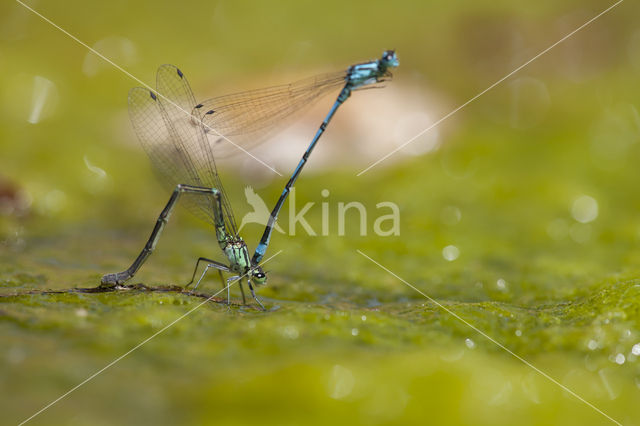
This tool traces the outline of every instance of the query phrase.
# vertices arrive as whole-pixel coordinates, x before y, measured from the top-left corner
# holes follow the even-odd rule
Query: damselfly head
[[[395,50],[388,50],[383,53],[381,60],[382,65],[386,68],[391,68],[399,66],[399,61],[395,52]]]
[[[250,278],[251,282],[256,284],[257,285],[265,285],[267,281],[267,276],[266,274],[260,266],[256,266],[251,269],[250,274]]]

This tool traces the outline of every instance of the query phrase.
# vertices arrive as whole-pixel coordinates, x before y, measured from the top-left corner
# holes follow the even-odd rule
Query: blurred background
[[[613,4],[605,1],[514,1],[394,2],[230,2],[28,2],[29,6],[152,87],[159,64],[175,63],[188,78],[198,100],[292,81],[379,57],[384,49],[397,50],[401,65],[383,89],[358,92],[339,110],[296,186],[296,210],[315,202],[305,217],[319,235],[324,218],[321,203],[328,205],[329,235],[310,236],[299,226],[294,235],[274,234],[269,253],[284,251],[269,263],[270,285],[258,291],[275,310],[269,313],[207,305],[33,421],[45,424],[188,423],[390,423],[431,421],[443,424],[606,424],[609,420],[522,364],[356,252],[360,250],[423,291],[625,424],[638,423],[640,332],[640,234],[638,168],[640,157],[640,6],[629,0],[621,4],[361,176],[357,174]],[[12,422],[22,420],[199,302],[176,294],[23,295],[30,290],[96,286],[104,273],[125,269],[141,249],[169,195],[155,180],[148,161],[130,126],[127,110],[127,90],[140,84],[16,2],[0,4],[0,302],[2,410]],[[244,196],[247,184],[271,206],[334,99],[334,93],[303,114],[284,134],[259,146],[254,154],[282,172],[281,178],[243,154],[217,165],[239,221],[251,208]],[[134,281],[149,284],[185,284],[198,255],[222,260],[211,229],[182,211],[173,217],[157,249]],[[381,237],[372,232],[375,219],[389,211],[375,208],[380,202],[394,202],[400,209],[400,235]],[[361,235],[358,214],[346,215],[346,235],[338,236],[337,204],[357,201],[367,207],[367,235]],[[263,228],[251,223],[241,233],[253,250]],[[213,276],[203,287],[212,292],[220,285]],[[279,223],[288,228],[288,204]]]

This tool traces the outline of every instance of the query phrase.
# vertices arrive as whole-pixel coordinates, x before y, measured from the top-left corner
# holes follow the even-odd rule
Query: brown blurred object
[[[29,212],[31,204],[30,198],[24,189],[22,189],[19,185],[5,177],[0,176],[0,216],[13,216],[20,217],[25,216]]]

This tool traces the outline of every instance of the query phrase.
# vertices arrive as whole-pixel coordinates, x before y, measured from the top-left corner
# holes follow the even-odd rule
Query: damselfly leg
[[[188,193],[192,194],[196,194],[203,197],[214,197],[214,209],[219,210],[216,215],[222,217],[220,195],[219,191],[214,188],[204,188],[186,185],[177,185],[167,204],[159,216],[152,232],[145,246],[129,268],[121,272],[107,274],[102,277],[101,286],[115,286],[124,283],[133,277],[155,248],[162,232],[168,221],[171,214],[182,194]]]
[[[227,282],[224,277],[223,272],[231,272],[231,269],[227,266],[217,261],[204,257],[200,257],[197,261],[190,281],[185,285],[185,289],[192,285],[194,281],[201,262],[206,262],[209,269],[211,267],[218,270],[220,281],[223,289],[225,289],[227,285]],[[243,304],[246,304],[246,299],[243,286],[240,279],[239,284],[243,302]],[[200,279],[192,290],[195,291],[200,282]]]

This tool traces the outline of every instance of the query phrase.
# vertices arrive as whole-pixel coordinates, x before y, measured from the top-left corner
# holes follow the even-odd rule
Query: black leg
[[[161,213],[149,238],[145,246],[129,268],[122,272],[106,274],[102,278],[101,285],[106,286],[114,286],[125,282],[134,276],[137,271],[151,254],[155,248],[161,233],[168,221],[169,217],[177,202],[181,194],[186,193],[198,194],[209,197],[213,196],[215,200],[214,214],[216,219],[216,227],[219,245],[223,245],[222,239],[226,238],[226,232],[224,228],[224,221],[222,211],[220,192],[214,188],[205,188],[179,184],[175,189],[167,204]]]
[[[223,275],[222,270],[219,270],[219,276],[223,290],[225,287],[225,280]]]
[[[243,285],[243,280],[240,280],[239,283],[239,285],[242,296],[243,305],[246,305],[246,299],[244,290]]]
[[[255,292],[250,280],[247,280],[250,291],[254,299],[258,304],[263,311],[266,311],[265,307],[263,305],[260,300],[255,293]]]

